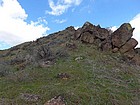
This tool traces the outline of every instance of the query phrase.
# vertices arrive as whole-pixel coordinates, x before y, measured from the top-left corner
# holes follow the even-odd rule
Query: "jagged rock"
[[[53,98],[44,104],[45,105],[66,105],[64,101],[64,98],[61,96],[57,96]]]
[[[81,39],[80,37],[81,41],[89,43],[93,43],[94,41],[95,36],[94,35],[89,33],[90,32],[86,32],[81,34]]]
[[[75,28],[72,26],[68,27],[65,29],[68,30],[70,32],[75,33]]]
[[[67,32],[69,37],[69,34],[71,36],[72,35],[73,37],[76,31],[74,27],[72,26],[68,27],[65,29]],[[65,34],[64,33],[64,35],[65,35]]]
[[[63,39],[60,39],[64,41],[62,42],[64,42],[70,39],[74,39],[74,35],[76,30],[75,30],[73,26],[69,26],[71,27],[68,27],[64,30],[59,32],[56,38],[56,40],[58,36],[59,37]],[[60,36],[61,36],[62,37],[60,37]]]
[[[94,36],[94,33],[96,37],[102,40],[106,39],[109,35],[109,31],[107,29],[99,27],[100,26],[95,26],[96,32],[94,29],[93,34]]]
[[[122,53],[124,53],[131,50],[132,49],[133,49],[137,46],[138,42],[133,38],[130,39],[130,40],[125,43],[125,45],[124,45],[118,50]]]
[[[75,39],[79,39],[80,37],[86,37],[85,35],[85,31],[87,35],[88,32],[88,36],[90,33],[91,35],[94,27],[93,24],[89,23],[91,22],[87,22],[81,27],[83,28],[78,28],[75,33],[74,36]],[[82,39],[83,39],[84,38],[82,38]],[[86,42],[87,42],[87,41],[86,40]]]
[[[85,32],[87,32],[92,33],[92,32],[94,29],[94,25],[89,22],[87,22],[83,25],[82,29],[82,33]]]
[[[94,40],[100,39],[101,40],[105,40],[109,35],[109,31],[107,29],[103,28],[102,28],[98,25],[99,26],[94,26],[94,25],[88,22],[86,22],[83,26],[83,27],[78,29],[75,33],[74,37],[76,38],[74,39],[79,39],[84,42],[86,42],[92,44],[96,41]]]
[[[98,25],[99,26],[94,26],[94,25],[88,22],[87,22],[83,25],[82,30],[82,32],[88,32],[94,36],[102,40],[107,38],[109,35],[109,31],[107,29],[103,28],[102,28]]]
[[[119,48],[125,44],[129,39],[130,41],[131,36],[132,38],[134,27],[133,29],[129,23],[125,23],[121,25],[116,31],[112,33],[112,43],[114,47],[118,47]]]
[[[112,45],[110,37],[107,37],[106,40],[105,39],[102,43],[101,41],[101,50],[104,51],[108,51],[112,50]]]

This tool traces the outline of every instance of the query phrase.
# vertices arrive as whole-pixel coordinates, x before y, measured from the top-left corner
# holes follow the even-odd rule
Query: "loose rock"
[[[130,39],[130,40],[126,42],[126,44],[122,46],[119,50],[122,54],[123,53],[130,51],[130,50],[135,48],[137,46],[138,42],[133,38]]]
[[[57,96],[53,98],[44,104],[45,105],[66,105],[64,101],[64,98],[61,96]]]

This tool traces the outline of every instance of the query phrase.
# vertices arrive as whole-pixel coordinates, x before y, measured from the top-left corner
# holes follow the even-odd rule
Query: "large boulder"
[[[116,31],[112,33],[112,43],[114,47],[118,47],[119,48],[125,44],[129,39],[130,41],[131,36],[132,38],[134,27],[133,29],[129,23],[125,23],[121,25]]]
[[[88,22],[87,22],[83,25],[82,30],[82,32],[88,32],[93,35],[97,38],[102,39],[100,40],[106,39],[109,35],[109,31],[107,29],[99,27],[101,26],[99,25],[95,26],[92,24]]]
[[[94,25],[89,22],[86,22],[82,27],[82,32],[88,32],[92,33],[92,32],[94,29]]]
[[[82,33],[89,32],[91,35],[92,33],[92,31],[94,27],[93,24],[92,24],[89,22],[85,22],[83,26],[81,27],[83,28],[78,28],[75,33],[74,36],[75,39],[79,39],[81,37]]]
[[[80,37],[81,41],[89,43],[93,43],[94,41],[95,36],[89,33],[90,32],[86,32],[81,34],[81,39]]]
[[[130,50],[135,48],[137,46],[138,42],[133,38],[130,39],[130,40],[125,43],[125,45],[124,45],[118,50],[122,53],[124,53],[130,51]]]
[[[103,28],[102,28],[98,25],[99,26],[95,26],[93,33],[93,35],[94,33],[96,37],[102,40],[106,39],[109,35],[109,31],[107,29]]]
[[[101,47],[100,45],[102,51],[108,51],[112,50],[112,46],[111,39],[109,36],[101,43]]]
[[[90,43],[94,43],[95,41],[95,39],[99,39],[103,41],[109,36],[109,31],[107,29],[103,28],[102,28],[98,25],[99,26],[94,26],[94,25],[88,22],[87,22],[81,27],[83,28],[78,28],[80,29],[76,30],[75,35],[74,34],[75,39],[79,39],[84,42]]]

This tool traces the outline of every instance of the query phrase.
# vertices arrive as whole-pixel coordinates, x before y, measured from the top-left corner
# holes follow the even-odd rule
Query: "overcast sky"
[[[0,49],[5,49],[27,41],[31,41],[35,40],[40,37],[45,36],[51,33],[62,30],[69,26],[79,27],[83,25],[86,21],[88,21],[96,25],[100,24],[102,28],[103,27],[111,27],[115,28],[118,27],[122,24],[127,22],[131,23],[132,27],[135,27],[134,33],[133,37],[137,39],[140,42],[140,0],[0,0]],[[139,46],[140,48],[140,43]]]

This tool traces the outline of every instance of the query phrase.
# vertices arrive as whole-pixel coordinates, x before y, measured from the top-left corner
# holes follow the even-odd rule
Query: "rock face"
[[[88,22],[87,22],[82,26],[84,27],[80,28],[75,32],[74,37],[76,40],[80,40],[80,41],[95,45],[96,45],[103,51],[112,51],[113,53],[120,52],[125,58],[130,60],[130,62],[132,62],[136,64],[140,65],[140,52],[138,48],[136,50],[135,47],[137,46],[138,42],[133,37],[132,39],[134,28],[133,29],[129,23],[125,23],[120,26],[115,32],[109,32],[111,31],[104,28],[102,28],[98,25],[99,26],[96,26]]]
[[[102,28],[98,25],[99,26],[94,26],[94,25],[88,22],[86,22],[83,26],[83,27],[78,29],[75,33],[75,39],[79,39],[79,37],[82,42],[91,43],[91,44],[95,42],[96,39],[105,40],[109,35],[109,31],[107,29],[103,28]]]
[[[89,33],[89,32],[85,32],[81,34],[81,41],[89,43],[93,43],[94,41],[95,36]]]
[[[123,53],[124,53],[131,50],[132,49],[133,49],[137,46],[138,42],[133,38],[130,39],[130,40],[125,43],[125,45],[124,45],[120,48],[120,52]]]
[[[113,33],[112,34],[112,42],[113,46],[120,48],[122,46],[129,40],[131,39],[129,38],[131,38],[133,34],[132,35],[134,28],[133,29],[129,23],[125,23],[123,24]]]

